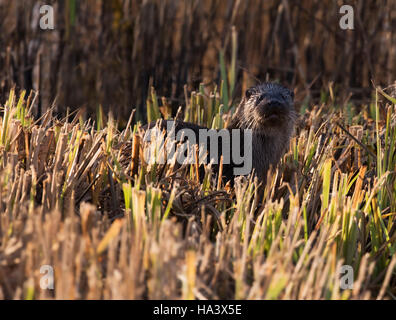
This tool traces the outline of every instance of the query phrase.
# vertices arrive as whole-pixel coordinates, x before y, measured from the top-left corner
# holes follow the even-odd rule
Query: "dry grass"
[[[285,155],[281,164],[269,177],[261,203],[256,183],[247,179],[239,179],[234,188],[224,187],[211,177],[210,168],[206,168],[206,178],[202,184],[197,182],[195,165],[185,165],[177,170],[171,165],[148,164],[141,160],[142,143],[137,137],[137,126],[133,124],[120,133],[111,118],[104,128],[101,123],[83,122],[78,114],[61,121],[55,120],[49,110],[38,123],[32,118],[29,110],[37,97],[10,91],[0,122],[0,297],[10,299],[336,299],[394,299],[396,294],[395,264],[396,236],[395,214],[396,210],[396,118],[395,99],[391,104],[378,90],[373,104],[356,109],[349,105],[344,109],[334,104],[330,93],[325,103],[316,106],[302,115],[289,152]],[[191,122],[210,123],[221,128],[228,115],[222,115],[225,88],[220,92],[207,96],[200,92],[188,97],[184,114]],[[55,290],[40,290],[41,265],[52,265],[55,271]],[[341,290],[339,268],[345,264],[353,266],[355,279],[353,290]],[[148,106],[152,119],[161,116],[153,90]]]
[[[57,97],[57,112],[65,115],[65,107],[86,109],[88,114],[94,115],[98,105],[102,104],[105,111],[112,110],[122,119],[127,118],[132,108],[136,108],[139,120],[145,118],[145,102],[150,84],[156,87],[161,95],[169,97],[173,107],[178,108],[184,96],[184,84],[188,85],[189,90],[194,90],[202,83],[214,85],[219,82],[219,52],[224,48],[226,57],[230,59],[233,30],[238,34],[237,85],[233,97],[237,97],[249,86],[255,84],[257,80],[275,79],[300,89],[300,98],[317,102],[321,91],[331,81],[335,83],[336,96],[342,104],[353,93],[353,99],[367,102],[371,93],[371,83],[384,86],[393,82],[396,71],[396,41],[395,24],[396,2],[392,0],[352,0],[347,2],[355,7],[355,31],[346,31],[339,28],[339,8],[346,2],[338,0],[121,0],[52,0],[44,1],[0,0],[0,71],[0,91],[7,92],[16,84],[22,89],[41,91],[33,111],[41,116]],[[56,12],[55,30],[49,32],[38,29],[40,3],[53,4]]]

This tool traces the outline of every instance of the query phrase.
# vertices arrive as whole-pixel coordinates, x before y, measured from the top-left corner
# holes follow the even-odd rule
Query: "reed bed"
[[[376,88],[370,106],[336,105],[331,90],[323,93],[321,103],[301,111],[297,129],[289,150],[278,167],[270,172],[264,190],[260,189],[256,181],[247,177],[237,178],[234,188],[214,179],[210,166],[205,167],[205,180],[201,183],[197,178],[197,165],[183,165],[177,169],[171,164],[159,164],[154,157],[149,164],[141,156],[146,147],[139,135],[139,124],[135,122],[132,114],[125,129],[120,132],[111,116],[106,123],[100,113],[95,121],[84,121],[79,113],[69,114],[64,120],[57,120],[50,109],[39,119],[34,119],[30,112],[38,95],[11,90],[3,105],[3,112],[0,120],[0,298],[5,299],[395,299],[396,201],[396,102],[390,92]],[[227,122],[229,112],[223,107],[233,83],[223,81],[218,90],[205,94],[203,85],[195,92],[187,92],[183,115],[187,120],[221,129]],[[172,116],[160,104],[153,88],[146,104],[150,120]],[[54,271],[54,290],[42,289],[40,267],[50,265]],[[354,273],[353,289],[342,289],[340,268],[344,265],[352,266]]]
[[[56,113],[66,115],[65,105],[75,109],[84,108],[90,116],[94,116],[98,105],[102,105],[105,111],[114,110],[120,120],[127,119],[132,108],[136,108],[138,119],[145,119],[145,104],[149,86],[155,86],[160,94],[168,97],[175,112],[184,99],[184,84],[191,91],[197,89],[200,83],[213,86],[220,81],[219,52],[223,51],[226,59],[231,57],[231,46],[234,33],[238,34],[237,61],[237,86],[232,96],[237,98],[248,87],[255,84],[257,80],[276,79],[293,87],[298,87],[308,101],[318,103],[321,89],[331,82],[335,83],[336,97],[342,104],[350,95],[359,104],[369,102],[372,84],[385,86],[393,82],[396,71],[396,13],[396,2],[392,0],[264,0],[89,0],[85,1],[69,0],[26,1],[0,0],[0,91],[6,93],[17,83],[19,89],[33,89],[41,93],[33,112],[40,117],[57,100]],[[43,4],[53,5],[55,13],[55,29],[48,31],[39,29],[39,7]],[[339,26],[341,5],[353,5],[355,19],[354,30],[342,30]]]

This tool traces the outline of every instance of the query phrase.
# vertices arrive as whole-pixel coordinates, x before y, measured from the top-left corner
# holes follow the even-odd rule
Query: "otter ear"
[[[254,94],[255,90],[255,89],[256,88],[252,87],[248,89],[247,89],[245,93],[245,97],[248,99]]]

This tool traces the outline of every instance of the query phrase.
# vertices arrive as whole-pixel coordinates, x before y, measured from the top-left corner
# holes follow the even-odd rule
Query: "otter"
[[[246,147],[242,138],[240,144],[242,153],[251,153],[252,170],[259,180],[261,182],[265,183],[267,172],[271,166],[276,166],[285,152],[288,148],[290,139],[294,131],[294,127],[297,116],[294,107],[294,95],[292,91],[282,85],[276,83],[266,82],[250,88],[246,91],[240,103],[225,129],[229,131],[238,130],[242,132],[249,130],[251,134],[251,143]],[[177,120],[160,120],[159,122],[153,122],[143,127],[144,132],[156,126],[162,130],[166,129],[171,121],[176,133],[182,130],[188,129],[194,132],[198,142],[199,133],[200,129],[209,130],[208,128],[194,124]],[[222,178],[224,182],[233,181],[235,168],[241,166],[232,161],[223,165]],[[220,146],[217,162],[217,164],[212,167],[217,174],[219,171],[220,156],[225,153]],[[208,153],[210,152],[208,143]],[[222,146],[221,142],[217,145]]]

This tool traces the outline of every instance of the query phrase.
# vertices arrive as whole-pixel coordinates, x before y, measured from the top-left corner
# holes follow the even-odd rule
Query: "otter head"
[[[244,128],[248,128],[268,136],[283,134],[290,135],[294,127],[294,123],[296,118],[296,113],[293,104],[294,95],[292,91],[282,85],[275,83],[263,83],[247,90],[244,98],[241,103],[239,112],[242,112],[238,115],[242,120],[239,124]]]

